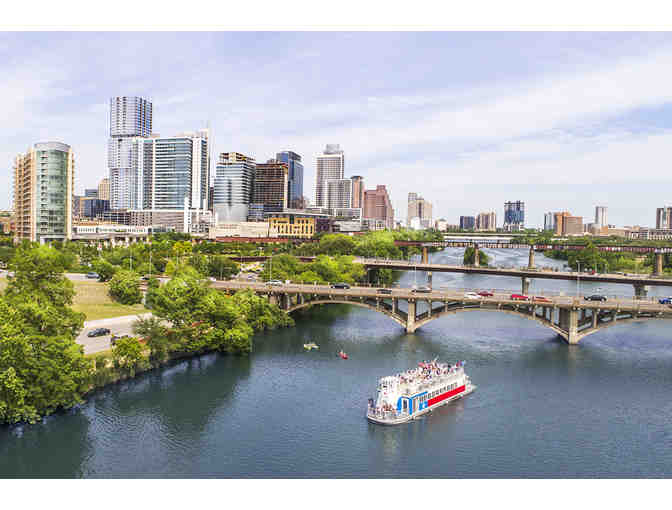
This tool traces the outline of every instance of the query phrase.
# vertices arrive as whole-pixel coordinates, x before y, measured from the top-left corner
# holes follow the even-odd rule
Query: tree
[[[141,303],[142,299],[142,293],[140,289],[140,279],[137,273],[126,270],[120,270],[115,273],[109,283],[108,295],[121,304],[130,305]]]
[[[160,319],[154,316],[139,317],[132,326],[133,333],[143,338],[150,350],[150,359],[161,360],[165,359],[169,352],[169,346],[167,330]]]
[[[98,273],[99,277],[99,281],[104,282],[111,280],[111,279],[119,268],[108,261],[102,258],[93,262],[93,266],[94,270]]]
[[[143,351],[142,344],[134,337],[124,337],[117,339],[113,349],[113,357],[115,364],[128,370],[134,370],[143,358],[142,350]]]
[[[470,246],[465,249],[463,260],[464,265],[473,265],[475,262],[475,247]],[[489,262],[489,258],[486,253],[479,249],[479,265],[487,266]]]
[[[228,257],[220,255],[211,256],[208,266],[208,275],[220,279],[228,279],[232,276],[240,271],[240,266]]]

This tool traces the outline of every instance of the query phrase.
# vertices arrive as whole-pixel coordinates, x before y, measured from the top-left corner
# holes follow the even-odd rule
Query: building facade
[[[343,179],[344,173],[344,153],[339,144],[327,144],[323,153],[317,156],[316,163],[315,207],[326,207],[326,184],[328,180],[339,179]]]
[[[137,137],[148,137],[152,131],[152,103],[141,97],[118,96],[110,99],[110,138],[108,144],[108,162],[110,185],[110,200],[112,209],[136,208],[141,207],[140,192],[142,181],[138,173],[137,146],[133,139]]]
[[[243,222],[247,220],[254,184],[255,160],[248,156],[235,152],[221,153],[216,169],[213,193],[213,208],[218,222]]]
[[[475,225],[475,229],[482,231],[496,231],[496,212],[481,212],[476,218]]]
[[[270,161],[263,164],[257,164],[255,169],[253,185],[252,201],[250,207],[258,209],[260,205],[263,219],[263,212],[276,212],[281,211],[289,207],[289,172],[288,165],[283,162]]]
[[[562,236],[573,235],[583,235],[584,231],[583,224],[583,218],[581,217],[568,216],[563,218],[563,229]]]
[[[351,176],[352,186],[352,208],[361,209],[363,208],[364,200],[364,180],[362,176]]]
[[[544,214],[544,230],[547,231],[554,231],[555,229],[554,216],[552,212],[549,212]]]
[[[607,218],[607,207],[603,206],[595,206],[595,223],[597,228],[600,229],[608,225]]]
[[[417,194],[411,191],[408,195],[407,226],[414,228],[430,228],[432,225],[432,204]]]
[[[524,230],[525,216],[525,204],[521,201],[517,201],[513,202],[504,202],[504,224],[503,226],[505,231],[517,231]]]
[[[665,206],[667,207],[657,208],[656,213],[656,229],[672,229],[672,207]]]
[[[69,145],[58,142],[35,143],[25,154],[19,154],[14,161],[14,188],[13,197],[17,240],[26,240],[42,243],[72,239],[73,204],[75,160],[73,151]]]
[[[292,151],[283,151],[276,154],[276,161],[280,163],[286,163],[288,170],[288,207],[293,208],[299,208],[303,207],[303,188],[304,168],[301,160],[301,156]]]
[[[98,198],[104,200],[109,200],[110,194],[110,189],[109,178],[103,178],[100,182],[98,186]]]
[[[342,179],[331,179],[326,181],[325,188],[326,208],[330,209],[341,208],[347,209],[352,207],[352,180],[347,178]]]
[[[364,194],[364,205],[363,218],[376,219],[383,221],[387,229],[394,229],[394,211],[385,185],[377,185],[376,190],[366,190]]]
[[[475,227],[475,217],[471,216],[460,216],[459,228],[462,230],[473,230]]]

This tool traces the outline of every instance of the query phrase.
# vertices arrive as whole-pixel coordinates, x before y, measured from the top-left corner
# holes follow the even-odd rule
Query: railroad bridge
[[[386,315],[410,333],[430,322],[446,315],[472,311],[487,311],[511,314],[534,321],[553,330],[569,344],[577,344],[582,338],[612,325],[652,319],[672,319],[672,308],[654,302],[629,299],[593,302],[565,296],[552,297],[545,300],[519,301],[511,299],[509,294],[496,295],[480,299],[471,299],[456,291],[434,291],[424,294],[414,293],[409,289],[390,289],[391,294],[381,294],[377,289],[358,287],[347,289],[335,289],[322,285],[287,284],[274,286],[257,283],[228,281],[214,283],[213,287],[228,292],[234,292],[241,289],[251,289],[289,313],[316,305],[327,304],[344,304],[366,308]]]

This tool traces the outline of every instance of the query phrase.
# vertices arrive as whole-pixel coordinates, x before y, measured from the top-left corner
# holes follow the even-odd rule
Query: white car
[[[474,292],[468,292],[464,294],[464,298],[471,299],[481,299],[481,296]]]
[[[270,280],[266,282],[269,285],[277,286],[279,285],[283,285],[283,282],[278,280]]]

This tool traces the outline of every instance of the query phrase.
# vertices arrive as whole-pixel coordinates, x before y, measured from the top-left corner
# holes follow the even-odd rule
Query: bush
[[[125,270],[120,270],[110,279],[108,294],[116,301],[122,304],[131,305],[141,303],[142,299],[142,293],[140,289],[140,278],[137,273]]]

